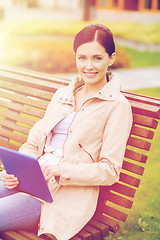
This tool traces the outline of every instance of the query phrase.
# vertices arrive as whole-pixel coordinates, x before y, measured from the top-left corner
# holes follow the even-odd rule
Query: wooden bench
[[[160,99],[135,94],[127,92],[123,92],[129,101],[132,107],[134,121],[131,133],[128,142],[122,171],[120,175],[120,181],[109,187],[101,187],[96,213],[92,219],[72,240],[99,240],[108,236],[110,231],[114,233],[118,231],[120,227],[120,222],[125,222],[127,218],[127,211],[132,208],[133,200],[136,191],[140,185],[141,177],[143,174],[145,165],[151,145],[155,130],[158,124],[158,119],[160,119]],[[49,101],[50,101],[56,90],[60,87],[66,86],[71,81],[49,75],[15,68],[9,68],[4,66],[0,66],[0,145],[6,147],[16,150],[27,140],[27,136],[31,127],[36,123],[38,119],[42,118]],[[7,231],[0,234],[0,238],[7,240],[27,240],[46,239],[42,237],[38,238],[35,233],[24,231]]]

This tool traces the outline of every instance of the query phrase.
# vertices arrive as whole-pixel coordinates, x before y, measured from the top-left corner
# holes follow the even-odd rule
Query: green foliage
[[[90,23],[95,23],[95,21],[86,22],[82,21],[60,21],[38,20],[24,20],[20,22],[15,20],[16,21],[12,21],[12,26],[10,21],[3,21],[0,23],[0,32],[2,32],[1,30],[4,29],[12,30],[12,34],[29,35],[50,35],[73,36],[86,25]],[[138,23],[124,22],[120,22],[98,21],[97,19],[96,23],[101,23],[105,25],[111,29],[115,37],[116,36],[131,39],[137,41],[148,43],[160,43],[160,23],[150,23],[152,24],[146,23]]]
[[[15,20],[12,24],[8,21],[2,21],[0,24],[0,62],[2,63],[14,65],[39,71],[42,71],[50,73],[58,73],[71,72],[75,71],[74,58],[72,48],[72,44],[75,34],[86,25],[94,22],[74,21],[59,21],[37,20],[24,20],[20,22]],[[138,41],[160,43],[160,32],[159,30],[160,24],[142,24],[122,22],[100,22],[112,29],[113,35]],[[123,47],[124,48],[117,48],[117,57],[113,68],[119,68],[157,66],[160,64],[160,52],[139,51]],[[57,49],[52,46],[52,44],[59,47]],[[63,59],[61,61],[62,55],[65,55]]]
[[[76,72],[75,57],[72,46],[72,42],[67,40],[60,39],[59,41],[47,40],[48,41],[42,40],[44,41],[38,40],[28,40],[26,41],[15,38],[10,38],[10,40],[5,43],[5,47],[4,56],[1,56],[1,63],[29,69],[30,69],[47,73],[63,73]],[[130,58],[123,49],[119,48],[117,50],[117,57],[113,68],[119,68],[126,67],[124,68],[130,67]]]

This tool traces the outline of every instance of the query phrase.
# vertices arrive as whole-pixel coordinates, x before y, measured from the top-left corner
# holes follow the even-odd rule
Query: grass
[[[159,226],[160,220],[160,186],[159,182],[160,162],[160,125],[155,133],[155,135],[149,157],[147,162],[145,171],[139,188],[136,194],[134,201],[133,207],[130,211],[129,216],[126,222],[121,224],[121,229],[115,234],[108,237],[107,240],[121,240],[119,239],[126,240],[156,240],[160,239],[160,224]],[[141,94],[148,95],[160,98],[160,88],[152,88],[148,89],[143,89],[132,91],[133,92]]]
[[[138,50],[125,47],[122,47],[128,54],[130,56],[131,60],[131,67],[133,68],[144,67],[148,67],[159,66],[160,64],[160,52],[158,52],[152,51],[154,52],[148,51],[138,51]]]

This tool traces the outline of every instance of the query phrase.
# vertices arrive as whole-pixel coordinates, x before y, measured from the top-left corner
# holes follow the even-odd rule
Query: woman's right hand
[[[18,186],[19,183],[18,178],[11,174],[7,174],[5,170],[3,170],[1,174],[1,179],[4,184],[6,187],[6,188],[11,189],[13,189]]]

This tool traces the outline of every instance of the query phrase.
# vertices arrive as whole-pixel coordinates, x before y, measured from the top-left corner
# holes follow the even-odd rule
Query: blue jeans
[[[30,230],[37,230],[41,211],[41,202],[31,196],[22,194],[17,192],[15,189],[11,190],[7,189],[4,185],[2,181],[0,181],[0,232],[7,230],[25,229]]]

